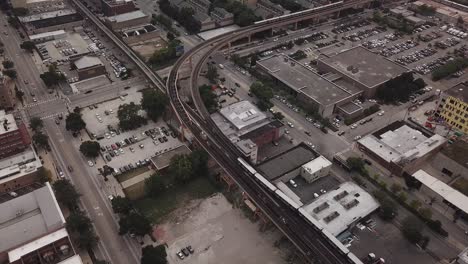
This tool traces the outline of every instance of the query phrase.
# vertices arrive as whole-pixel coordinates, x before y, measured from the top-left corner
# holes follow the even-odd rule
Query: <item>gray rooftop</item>
[[[18,128],[18,127],[15,120],[13,115],[11,114],[5,114],[7,113],[3,110],[0,110],[0,135],[10,131],[17,130]]]
[[[65,226],[65,220],[57,202],[49,182],[46,186],[16,198],[0,204],[0,238],[0,253],[8,250],[40,237]]]
[[[348,102],[344,104],[339,106],[340,110],[341,109],[348,114],[351,114],[362,109],[363,108],[359,105],[353,102]]]
[[[351,94],[333,83],[323,78],[319,75],[293,60],[285,55],[275,55],[258,61],[256,64],[263,68],[271,75],[297,92],[300,92],[317,102],[323,105],[332,105],[351,96]]]
[[[65,16],[76,13],[76,11],[72,9],[63,9],[59,10],[40,13],[27,16],[19,17],[19,20],[24,23],[27,23],[41,20],[63,16]]]
[[[147,17],[146,13],[145,15],[141,10],[137,10],[135,11],[134,11],[117,15],[109,17],[108,16],[108,20],[113,22],[118,23],[126,21],[133,20],[145,17]]]
[[[267,118],[265,114],[249,101],[241,101],[236,103],[234,103],[219,110],[220,114],[234,126],[237,130],[246,129],[250,128],[260,123],[265,122]]]
[[[459,99],[464,102],[468,103],[468,82],[462,82],[464,83],[460,83],[443,92],[451,96]]]
[[[311,149],[304,144],[300,144],[290,149],[260,164],[257,169],[261,171],[263,176],[271,181],[283,175],[300,167],[310,161],[316,158],[317,156]]]
[[[191,153],[191,150],[185,145],[181,145],[181,146],[166,152],[164,152],[158,155],[151,158],[152,163],[153,163],[157,170],[160,170],[168,166],[169,166],[171,160],[174,156],[179,155],[187,155]]]
[[[98,57],[90,56],[85,56],[74,62],[74,63],[78,70],[79,69],[83,69],[91,67],[98,65],[104,65]]]
[[[233,16],[233,14],[229,12],[222,8],[216,7],[215,7],[211,13],[212,17],[214,15],[215,17],[224,18],[232,18]]]
[[[203,23],[208,23],[212,21],[211,17],[208,15],[204,13],[196,11],[193,16],[198,22]]]
[[[408,71],[406,68],[379,55],[374,53],[360,45],[337,54],[329,58],[324,58],[319,60],[319,63],[323,63],[333,68],[342,74],[370,88],[379,85]],[[357,72],[353,73],[355,69]]]

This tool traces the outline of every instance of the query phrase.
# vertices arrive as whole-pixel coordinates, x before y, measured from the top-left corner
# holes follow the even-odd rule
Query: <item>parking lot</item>
[[[302,204],[308,204],[319,197],[321,195],[327,192],[336,188],[340,184],[339,180],[332,175],[328,175],[330,176],[323,177],[311,183],[306,182],[301,176],[299,176],[293,179],[297,186],[298,187],[293,187],[290,182],[286,183],[289,188],[300,197]]]

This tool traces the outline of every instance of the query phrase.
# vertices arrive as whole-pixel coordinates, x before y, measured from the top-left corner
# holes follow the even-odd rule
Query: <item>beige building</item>
[[[313,182],[321,178],[329,175],[332,164],[329,160],[322,156],[319,156],[311,161],[303,165],[302,164],[300,175],[309,183]]]
[[[148,15],[144,14],[141,10],[136,10],[138,11],[134,11],[117,15],[109,17],[106,18],[106,23],[111,29],[116,30],[120,30],[126,28],[134,27],[149,24],[151,19]]]

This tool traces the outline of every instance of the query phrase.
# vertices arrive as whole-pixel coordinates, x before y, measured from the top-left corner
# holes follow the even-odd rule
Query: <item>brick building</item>
[[[138,10],[137,9],[133,1],[129,0],[111,0],[105,1],[107,0],[101,0],[101,4],[102,12],[103,12],[105,16],[113,16],[130,12],[134,11]]]
[[[12,114],[6,114],[4,110],[0,110],[0,159],[2,159],[24,151],[30,144],[31,140],[27,131],[27,129],[24,123],[17,123],[14,118]]]
[[[105,67],[98,57],[93,57],[89,56],[85,56],[75,61],[74,64],[76,67],[79,79],[80,80],[88,79],[94,77],[101,75],[106,74],[106,71]]]

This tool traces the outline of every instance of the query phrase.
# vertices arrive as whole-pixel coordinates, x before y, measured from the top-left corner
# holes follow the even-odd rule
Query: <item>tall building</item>
[[[0,221],[0,263],[19,264],[40,264],[44,263],[55,264],[82,264],[81,258],[76,255],[67,231],[65,227],[65,220],[51,187],[48,181],[45,186],[14,198],[0,203],[0,210],[1,214]]]
[[[438,108],[436,113],[440,116],[445,120],[447,124],[451,126],[453,130],[457,130],[464,133],[468,133],[468,82],[464,82],[458,84],[447,90],[441,95],[439,102]]]
[[[25,150],[30,145],[31,141],[26,127],[24,123],[17,122],[12,114],[6,114],[4,110],[0,110],[0,159],[2,159],[19,153]]]

